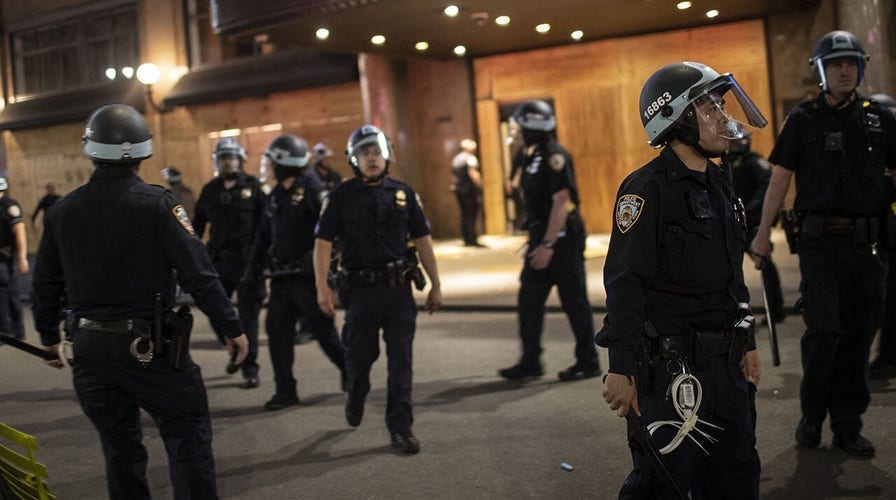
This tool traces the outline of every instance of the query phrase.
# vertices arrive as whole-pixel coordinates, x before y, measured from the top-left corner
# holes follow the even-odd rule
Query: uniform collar
[[[118,167],[109,166],[105,167],[97,167],[91,177],[91,179],[115,179],[132,178],[140,179],[139,176],[128,167]]]

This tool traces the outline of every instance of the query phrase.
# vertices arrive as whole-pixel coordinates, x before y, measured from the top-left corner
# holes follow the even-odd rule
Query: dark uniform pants
[[[878,351],[878,359],[887,364],[896,364],[896,265],[889,263],[886,279],[886,300],[884,317],[879,338]],[[890,247],[888,255],[892,256],[896,247]]]
[[[386,425],[390,433],[406,433],[410,431],[413,421],[411,394],[413,373],[412,366],[413,339],[415,334],[417,310],[409,285],[391,288],[384,285],[365,287],[355,287],[348,293],[343,334],[343,342],[346,348],[346,365],[349,399],[355,405],[362,406],[370,389],[370,370],[379,355],[379,331],[382,327],[388,363]]]
[[[233,260],[215,260],[214,265],[219,275],[219,278],[226,295],[230,298],[235,290],[237,294],[237,308],[241,328],[248,341],[248,354],[243,363],[240,365],[244,378],[257,377],[259,369],[257,360],[258,354],[258,339],[259,323],[258,319],[265,293],[265,283],[261,278],[253,282],[241,282],[247,263],[239,259]],[[220,342],[226,342],[223,336],[218,336]]]
[[[667,468],[686,494],[690,491],[694,500],[742,499],[756,500],[759,496],[760,459],[755,448],[755,415],[753,403],[755,388],[746,381],[740,366],[726,364],[720,359],[711,368],[690,371],[700,381],[702,388],[702,399],[698,413],[701,419],[724,429],[715,429],[700,423],[696,426],[719,440],[715,443],[710,443],[696,432],[691,433],[710,454],[705,453],[687,437],[676,449],[661,457]],[[634,469],[625,481],[619,493],[619,498],[629,500],[674,498],[648,458],[633,450],[632,454]],[[681,421],[666,393],[674,376],[667,373],[665,365],[657,367],[657,374],[648,395],[638,397],[643,424],[666,420]],[[659,449],[671,442],[677,431],[673,426],[663,426],[653,434],[651,440]]]
[[[870,244],[854,243],[850,235],[818,238],[802,238],[799,242],[799,257],[802,280],[801,291],[806,307],[805,313],[806,329],[801,341],[803,376],[800,387],[801,408],[804,416],[812,422],[821,423],[828,413],[831,417],[830,428],[837,433],[858,433],[862,427],[861,416],[868,407],[870,396],[867,380],[867,367],[871,341],[882,314],[883,289],[886,260],[884,255],[873,255]]]
[[[164,357],[158,357],[144,369],[129,352],[130,335],[77,330],[74,334],[74,354],[73,383],[83,411],[99,432],[105,458],[108,492],[113,500],[150,499],[146,475],[148,456],[143,444],[139,408],[143,408],[153,419],[165,444],[169,463],[169,473],[175,499],[217,499],[214,460],[212,450],[212,431],[206,393],[199,367],[194,364],[181,372],[169,366]]]
[[[19,339],[23,339],[25,334],[22,313],[22,307],[19,294],[18,280],[12,260],[0,260],[0,332],[8,334]]]
[[[269,349],[274,371],[277,395],[288,396],[296,395],[296,381],[292,370],[295,354],[295,326],[300,314],[309,320],[312,334],[328,358],[341,370],[345,368],[344,352],[332,317],[324,315],[317,303],[316,289],[311,277],[296,276],[272,279],[270,296],[266,321],[266,329],[269,339]]]
[[[467,193],[455,192],[460,209],[462,235],[465,245],[473,245],[477,243],[477,222],[480,202],[477,191],[474,189]]]
[[[557,286],[562,309],[566,314],[576,340],[575,355],[578,365],[584,368],[596,368],[598,364],[598,357],[593,339],[594,329],[591,308],[587,296],[586,277],[584,263],[585,233],[572,233],[557,240],[552,258],[548,267],[542,270],[534,270],[525,262],[520,278],[521,284],[518,294],[518,318],[523,351],[522,363],[530,366],[539,364],[542,351],[541,340],[544,325],[545,303],[553,285]],[[530,242],[528,252],[531,252],[533,244],[538,244],[539,240]]]

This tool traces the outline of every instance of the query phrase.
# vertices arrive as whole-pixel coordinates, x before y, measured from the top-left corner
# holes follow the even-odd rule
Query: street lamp
[[[158,66],[152,63],[144,63],[137,68],[136,75],[139,82],[144,85],[144,88],[147,99],[154,110],[160,114],[172,111],[175,108],[158,104],[154,99],[152,93],[152,85],[158,82],[160,78],[160,70]]]

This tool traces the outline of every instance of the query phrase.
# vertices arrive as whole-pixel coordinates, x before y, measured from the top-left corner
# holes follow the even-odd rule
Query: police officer
[[[540,377],[544,374],[541,358],[542,349],[541,342],[545,311],[545,302],[553,285],[557,286],[562,307],[568,318],[576,340],[575,353],[576,363],[558,373],[560,379],[566,381],[595,377],[601,373],[598,357],[593,341],[593,322],[588,298],[584,265],[584,252],[587,234],[579,210],[579,198],[572,157],[554,138],[556,122],[551,106],[543,101],[534,100],[521,104],[514,113],[514,120],[520,127],[525,146],[522,158],[522,184],[527,210],[528,250],[520,278],[521,284],[518,294],[518,310],[519,332],[522,343],[522,357],[516,365],[499,370],[499,375],[509,380],[520,380]]]
[[[370,369],[379,354],[379,329],[383,330],[388,360],[388,380],[385,422],[390,434],[392,447],[405,454],[416,454],[421,446],[412,432],[413,417],[411,400],[412,378],[412,349],[417,311],[410,286],[414,273],[420,273],[415,263],[408,262],[408,238],[416,245],[420,260],[432,284],[425,306],[431,313],[440,308],[442,299],[438,271],[433,251],[429,225],[418,197],[410,186],[387,176],[392,157],[391,147],[385,134],[374,125],[365,125],[350,133],[346,153],[356,177],[340,184],[330,195],[323,209],[316,236],[314,259],[318,303],[326,314],[335,314],[333,293],[327,282],[333,243],[338,237],[342,248],[341,264],[344,271],[341,287],[346,309],[343,342],[346,347],[346,366],[348,378],[348,395],[344,415],[352,427],[360,425],[363,416],[365,399],[370,390]]]
[[[878,339],[877,357],[869,364],[871,379],[886,379],[896,377],[896,266],[891,263],[888,267],[886,278],[886,295],[884,318]],[[887,239],[888,255],[893,255],[896,248],[896,205],[891,204],[885,218],[887,222]],[[886,108],[896,117],[896,100],[886,94],[877,94],[870,97],[873,101]],[[890,171],[890,181],[894,181],[893,167]]]
[[[868,457],[875,455],[874,445],[861,434],[863,414],[871,400],[866,376],[870,344],[880,319],[886,250],[879,237],[892,196],[892,184],[884,173],[896,164],[896,131],[892,114],[857,92],[868,57],[858,39],[847,31],[832,31],[819,39],[810,62],[821,82],[821,93],[803,102],[790,112],[768,161],[774,165],[758,231],[751,250],[761,258],[770,254],[769,232],[773,220],[783,202],[792,178],[796,173],[796,196],[793,209],[802,220],[797,247],[800,262],[802,298],[806,301],[804,315],[807,328],[801,340],[803,375],[800,390],[802,417],[795,432],[798,446],[810,449],[819,446],[823,421],[829,415],[834,444],[853,456]]]
[[[451,169],[454,181],[451,187],[455,194],[460,209],[461,231],[465,247],[484,247],[477,239],[477,225],[479,214],[482,183],[479,163],[475,153],[477,146],[476,142],[471,139],[465,139],[460,142],[460,151],[452,158]]]
[[[327,193],[316,174],[308,168],[311,156],[305,140],[292,135],[281,135],[270,143],[263,157],[267,170],[272,170],[278,182],[270,195],[259,233],[253,245],[249,274],[258,277],[260,267],[268,267],[271,280],[266,327],[276,386],[275,394],[263,407],[268,410],[277,410],[299,404],[295,378],[293,374],[295,326],[300,314],[308,319],[311,331],[326,355],[341,370],[344,387],[344,349],[339,340],[332,316],[325,315],[317,305],[312,257],[315,229],[323,200]]]
[[[327,191],[331,191],[335,186],[341,182],[342,178],[332,167],[330,163],[333,155],[332,150],[322,143],[318,143],[313,147],[312,160],[314,170],[325,187]]]
[[[17,273],[26,274],[29,270],[29,264],[27,260],[27,239],[22,209],[17,201],[7,196],[8,182],[6,178],[0,177],[0,332],[10,335],[19,339],[23,339],[25,334]]]
[[[752,239],[761,218],[762,205],[769,180],[771,166],[766,159],[750,148],[751,139],[749,134],[740,139],[732,141],[727,157],[728,170],[735,196],[743,201],[746,215],[748,242]],[[782,322],[786,316],[783,303],[783,294],[778,269],[769,255],[765,260],[761,270],[761,279],[768,301],[767,321]]]
[[[640,116],[651,147],[664,147],[656,158],[627,177],[619,188],[604,274],[608,313],[595,341],[608,349],[610,365],[602,396],[619,417],[634,411],[653,432],[653,440],[661,449],[664,464],[683,491],[697,498],[758,499],[759,458],[755,448],[752,387],[759,382],[759,361],[752,330],[748,291],[744,283],[742,267],[745,241],[742,212],[738,214],[726,173],[710,159],[723,155],[731,140],[743,136],[745,126],[730,118],[729,110],[739,102],[747,103],[744,108],[756,109],[730,74],[721,75],[703,64],[685,61],[660,68],[645,82],[640,95]],[[633,451],[633,470],[620,490],[619,498],[664,498],[668,490],[645,456]],[[759,114],[751,116],[751,125],[764,126],[766,120]]]
[[[174,498],[217,498],[211,427],[207,398],[199,367],[186,357],[178,358],[173,351],[159,345],[161,339],[184,341],[180,336],[189,325],[181,323],[175,337],[162,336],[157,327],[174,302],[175,277],[185,291],[191,294],[199,308],[210,317],[213,329],[227,338],[228,350],[237,350],[237,363],[246,357],[248,343],[211,263],[184,210],[165,188],[144,183],[136,174],[141,161],[152,156],[152,137],[140,113],[127,105],[108,105],[95,110],[88,120],[83,142],[85,154],[97,167],[89,182],[58,201],[48,214],[34,269],[35,323],[43,344],[54,351],[60,341],[59,320],[63,305],[71,310],[66,322],[73,341],[73,383],[82,408],[98,430],[105,454],[108,492],[112,499],[150,499],[146,476],[147,454],[143,444],[140,407],[154,419],[167,450]],[[61,366],[60,361],[51,361],[51,366]]]
[[[161,171],[163,178],[169,183],[169,187],[175,198],[184,208],[191,219],[193,219],[196,200],[195,194],[192,189],[183,183],[182,173],[174,167],[167,167]]]
[[[202,188],[196,206],[196,213],[193,224],[198,236],[202,238],[207,226],[211,225],[208,242],[206,248],[219,275],[225,294],[232,297],[233,291],[237,292],[237,305],[241,327],[249,342],[249,355],[239,367],[230,361],[225,371],[234,373],[241,368],[244,379],[243,388],[254,388],[259,386],[257,355],[258,351],[258,318],[265,292],[263,280],[241,281],[248,267],[250,247],[264,211],[263,198],[258,180],[243,171],[246,154],[245,150],[235,138],[227,137],[219,140],[212,155],[217,175]]]

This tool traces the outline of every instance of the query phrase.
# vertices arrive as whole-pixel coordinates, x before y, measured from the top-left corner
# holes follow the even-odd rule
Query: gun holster
[[[189,353],[189,347],[190,339],[193,323],[193,318],[188,305],[182,305],[176,312],[172,311],[166,311],[163,316],[162,321],[163,339],[165,356],[170,366],[178,370],[182,370],[192,365],[192,360]]]
[[[801,218],[794,210],[782,210],[779,214],[783,230],[784,230],[789,250],[791,254],[797,254],[802,223]]]

